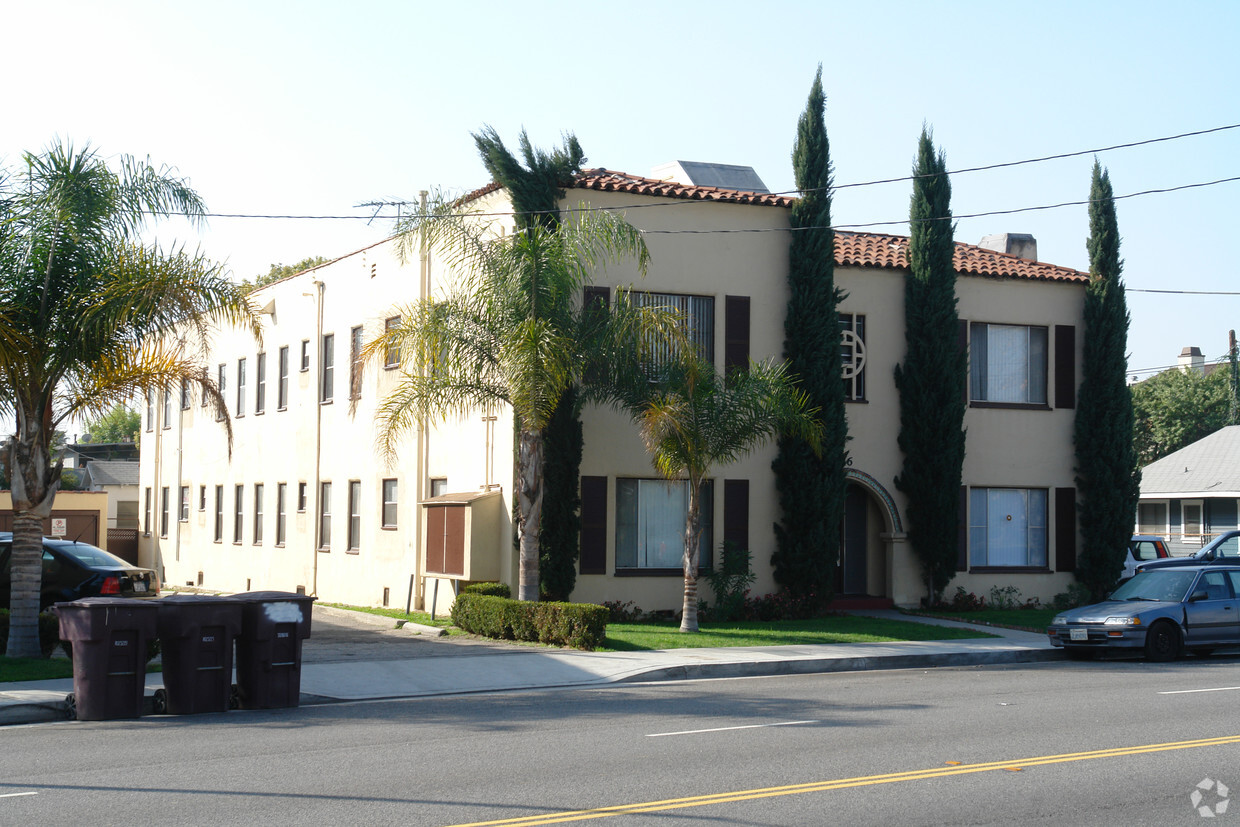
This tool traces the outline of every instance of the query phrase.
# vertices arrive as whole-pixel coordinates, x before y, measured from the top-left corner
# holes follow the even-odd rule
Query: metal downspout
[[[312,283],[317,286],[316,311],[316,337],[318,358],[314,378],[316,402],[315,456],[313,501],[315,506],[312,516],[314,523],[312,550],[313,560],[313,572],[311,596],[317,596],[318,558],[321,541],[320,533],[321,529],[321,483],[320,479],[321,469],[322,422],[323,408],[322,399],[323,341],[323,323],[325,283],[315,278]]]
[[[425,609],[425,601],[423,592],[425,580],[425,560],[423,535],[425,530],[425,510],[420,504],[426,497],[426,487],[429,474],[429,440],[425,424],[420,422],[417,431],[417,479],[415,484],[414,521],[415,536],[413,541],[415,554],[415,570],[417,574],[418,594],[417,606]],[[429,250],[424,240],[420,247],[420,299],[429,299],[431,286]],[[428,202],[428,192],[423,190],[419,192],[419,207],[421,216],[426,217]]]

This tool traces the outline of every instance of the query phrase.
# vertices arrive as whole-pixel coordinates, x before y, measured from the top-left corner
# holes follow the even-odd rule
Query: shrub
[[[823,602],[813,590],[802,594],[795,595],[788,592],[782,592],[745,599],[737,615],[738,619],[764,621],[809,619],[830,614],[824,610]]]
[[[38,617],[40,648],[44,658],[49,658],[60,641],[59,638],[59,623],[56,615],[51,611],[40,613]],[[0,656],[6,653],[9,631],[9,610],[0,609]]]
[[[1093,603],[1092,594],[1088,587],[1079,582],[1072,582],[1066,592],[1056,594],[1047,607],[1057,611],[1062,611]]]
[[[740,614],[745,602],[750,587],[756,579],[756,573],[751,571],[751,553],[746,549],[730,541],[724,541],[721,545],[720,558],[715,568],[703,573],[715,597],[715,605],[708,610],[712,620],[725,621],[732,620]]]
[[[601,605],[609,611],[608,621],[614,623],[626,623],[639,621],[643,616],[643,610],[632,601],[604,601]]]
[[[1003,610],[1018,609],[1021,605],[1019,600],[1020,592],[1019,588],[1012,585],[1003,587],[995,586],[990,589],[990,604],[991,608]]]
[[[518,601],[496,596],[465,592],[456,598],[451,614],[453,623],[464,631],[492,638],[536,642],[592,650],[604,641],[609,611],[606,607],[589,604]]]
[[[479,582],[466,585],[461,591],[462,594],[475,594],[493,596],[507,598],[511,597],[510,587],[506,583],[492,582]]]

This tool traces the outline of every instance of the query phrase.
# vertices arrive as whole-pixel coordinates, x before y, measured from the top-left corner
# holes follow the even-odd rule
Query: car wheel
[[[1154,662],[1167,662],[1175,660],[1180,655],[1180,638],[1178,629],[1175,625],[1165,622],[1155,623],[1148,631],[1145,644],[1145,654],[1147,659]]]

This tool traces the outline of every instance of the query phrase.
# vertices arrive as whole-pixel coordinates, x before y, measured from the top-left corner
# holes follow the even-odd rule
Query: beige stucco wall
[[[99,530],[98,540],[94,544],[107,551],[107,538],[109,499],[107,493],[92,491],[65,491],[56,492],[51,516],[54,518],[65,512],[96,512]],[[10,490],[0,490],[0,511],[12,512],[12,495]]]

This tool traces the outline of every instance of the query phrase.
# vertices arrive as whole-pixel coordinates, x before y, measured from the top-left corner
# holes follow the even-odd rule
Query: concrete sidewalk
[[[1029,662],[1060,659],[1063,653],[1051,647],[1045,635],[986,627],[996,638],[871,644],[842,644],[597,653],[523,646],[471,639],[418,637],[413,630],[396,630],[387,618],[315,606],[311,638],[305,642],[301,679],[302,705],[372,699],[391,699],[530,689],[598,686],[620,682],[732,677]],[[23,683],[0,683],[0,724],[33,723],[66,719],[65,695],[73,691],[72,679]],[[978,629],[968,624],[908,616],[891,611],[859,614]],[[162,674],[147,675],[147,695],[164,686]]]

